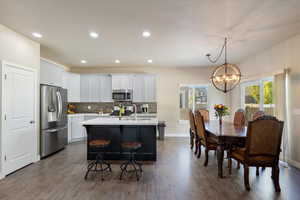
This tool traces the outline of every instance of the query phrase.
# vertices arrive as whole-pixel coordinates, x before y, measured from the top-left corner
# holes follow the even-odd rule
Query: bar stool
[[[122,179],[124,172],[128,173],[133,172],[136,174],[137,181],[139,181],[142,172],[143,172],[142,168],[142,164],[137,162],[135,159],[135,155],[138,149],[139,150],[142,146],[142,144],[138,142],[122,142],[121,145],[122,149],[126,151],[129,151],[129,156],[128,160],[121,164],[120,168],[121,168],[120,180],[122,180]],[[134,169],[132,170],[127,170],[127,167],[130,166]]]
[[[96,148],[100,150],[97,154],[95,160],[90,162],[87,168],[88,169],[85,175],[85,180],[87,179],[89,172],[93,171],[94,172],[100,172],[102,181],[104,180],[103,176],[103,172],[107,171],[112,172],[111,166],[110,163],[105,162],[104,159],[104,155],[108,146],[109,146],[111,141],[110,140],[100,139],[95,139],[97,140],[92,140],[89,142],[89,146],[93,148]],[[99,168],[100,165],[100,170]]]

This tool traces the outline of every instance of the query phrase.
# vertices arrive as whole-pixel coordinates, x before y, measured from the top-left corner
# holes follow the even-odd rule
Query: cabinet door
[[[80,98],[81,102],[89,102],[89,80],[88,75],[81,75],[80,78]]]
[[[75,141],[83,138],[86,137],[85,131],[84,128],[81,124],[82,121],[84,121],[84,116],[73,116],[71,121],[71,131],[72,141]]]
[[[113,90],[126,89],[132,89],[133,87],[133,76],[129,74],[127,75],[112,75],[112,86]]]
[[[145,100],[145,86],[144,75],[135,75],[133,79],[133,101],[136,102],[144,102]]]
[[[121,89],[121,82],[122,80],[120,75],[112,75],[112,88],[113,90],[117,90]]]
[[[66,75],[66,89],[68,89],[68,102],[80,102],[80,76],[79,74],[69,73],[65,73]]]
[[[154,75],[145,75],[145,101],[148,102],[155,102],[156,100],[156,76]]]
[[[40,60],[40,83],[45,84],[57,86],[63,87],[62,79],[64,70],[60,67],[52,63],[48,62],[44,60]]]
[[[91,74],[93,75],[89,75],[89,102],[100,102],[101,96],[100,79],[98,74]]]
[[[95,74],[85,74],[80,76],[80,96],[81,102],[100,102],[101,92],[99,75]]]
[[[100,101],[103,102],[112,102],[112,79],[111,75],[99,75],[100,83]]]

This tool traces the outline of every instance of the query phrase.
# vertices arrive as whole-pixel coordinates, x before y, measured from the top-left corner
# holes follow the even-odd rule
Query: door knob
[[[32,120],[31,122],[30,120],[30,124],[34,124],[36,122]]]

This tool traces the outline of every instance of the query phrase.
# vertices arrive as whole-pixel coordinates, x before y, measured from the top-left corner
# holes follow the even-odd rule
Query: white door
[[[35,117],[35,75],[33,71],[29,71],[9,65],[4,65],[4,73],[3,94],[4,98],[3,107],[4,112],[3,133],[3,143],[4,163],[3,168],[5,176],[6,175],[31,163],[34,161],[36,144],[37,142],[36,138]]]

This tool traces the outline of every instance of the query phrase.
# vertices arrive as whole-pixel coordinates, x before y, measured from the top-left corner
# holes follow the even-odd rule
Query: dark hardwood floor
[[[282,191],[279,195],[275,193],[272,181],[270,177],[270,170],[261,171],[259,177],[255,177],[255,168],[251,169],[250,174],[251,191],[247,192],[244,188],[243,179],[243,169],[237,170],[234,165],[233,174],[229,177],[227,169],[224,169],[225,178],[220,180],[217,176],[217,165],[216,158],[212,152],[210,156],[210,160],[207,167],[203,167],[204,155],[198,160],[189,148],[189,140],[184,138],[169,138],[164,141],[158,141],[158,159],[156,163],[145,165],[142,179],[137,183],[134,178],[129,177],[125,180],[121,181],[118,179],[120,171],[119,164],[113,164],[113,174],[106,176],[105,181],[101,181],[100,176],[96,177],[91,176],[86,182],[83,178],[86,171],[86,147],[84,143],[78,143],[70,145],[64,150],[55,155],[20,170],[0,181],[0,200],[44,200],[48,199],[55,200],[94,200],[98,199],[105,200],[157,200],[166,200],[233,199],[251,199],[255,200],[278,199],[300,199],[300,171],[294,168],[281,168],[280,180]],[[227,161],[223,162],[227,167]]]

